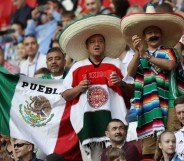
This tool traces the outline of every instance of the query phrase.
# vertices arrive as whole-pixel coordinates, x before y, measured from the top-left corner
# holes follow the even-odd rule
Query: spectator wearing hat
[[[176,115],[181,124],[182,127],[175,133],[176,139],[176,153],[177,153],[179,158],[182,160],[184,160],[184,96],[181,96],[177,98],[174,103],[175,107]]]
[[[20,160],[18,161],[41,161],[43,160],[39,159],[36,158],[36,154],[34,152],[34,144],[31,143],[27,141],[18,139],[15,139],[14,142],[14,148],[16,157]]]
[[[124,18],[121,23],[121,27],[123,35],[129,47],[133,49],[135,53],[133,58],[129,64],[128,69],[129,76],[135,76],[135,105],[137,109],[138,117],[138,125],[137,130],[138,138],[142,139],[143,147],[142,151],[145,156],[153,157],[155,152],[156,138],[166,127],[170,130],[176,130],[179,126],[175,113],[174,106],[174,100],[182,93],[179,88],[177,83],[179,62],[179,56],[177,50],[173,48],[179,40],[182,35],[184,27],[184,18],[177,14],[167,13],[157,13],[155,14],[153,6],[149,5],[147,8],[147,13],[132,14]],[[168,37],[169,33],[173,33]]]
[[[108,123],[111,118],[119,118],[127,126],[126,113],[127,115],[127,109],[130,104],[129,97],[131,97],[133,90],[131,83],[133,82],[133,78],[126,76],[126,68],[122,65],[120,60],[116,59],[122,52],[124,50],[125,46],[119,26],[120,19],[114,16],[106,15],[92,15],[74,22],[66,28],[61,34],[59,38],[59,42],[62,50],[72,58],[77,61],[71,68],[68,73],[63,82],[65,89],[62,94],[65,100],[71,102],[71,107],[70,118],[73,127],[78,136],[84,150],[89,158],[96,161],[100,160],[101,151],[102,151],[104,143],[107,147],[109,140],[105,135],[105,130]]]

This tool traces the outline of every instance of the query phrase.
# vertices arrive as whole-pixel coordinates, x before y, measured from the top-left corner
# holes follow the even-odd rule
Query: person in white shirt
[[[182,126],[175,134],[176,138],[176,152],[181,160],[184,160],[184,95],[179,97],[175,100],[174,105],[175,105],[175,109],[177,117],[180,122]]]
[[[27,35],[24,39],[23,44],[24,42],[25,52],[27,53],[28,57],[20,66],[20,73],[26,75],[30,77],[33,77],[36,70],[38,70],[38,69],[43,67],[47,67],[46,64],[46,56],[42,54],[39,51],[38,53],[38,48],[39,46],[36,39],[34,35]]]

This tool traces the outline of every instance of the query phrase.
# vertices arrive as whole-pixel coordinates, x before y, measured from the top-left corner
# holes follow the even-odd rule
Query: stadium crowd
[[[2,134],[0,136],[0,161],[60,161],[65,160],[82,161],[154,161],[184,161],[184,95],[184,50],[184,1],[180,0],[155,0],[147,1],[142,6],[138,3],[132,6],[128,0],[111,0],[107,6],[104,0],[85,0],[81,6],[81,0],[37,0],[36,4],[32,7],[24,0],[12,0],[12,3],[16,6],[16,10],[11,13],[9,23],[5,25],[1,24],[0,33],[0,65],[12,74],[20,74],[37,79],[62,79],[65,88],[61,96],[71,105],[72,110],[67,113],[66,117],[67,119],[66,124],[69,124],[75,133],[78,141],[73,144],[66,153],[60,154],[55,153],[47,155],[36,145],[27,141],[9,137]],[[107,90],[110,97],[111,105],[106,104],[102,101],[104,108],[121,107],[119,111],[111,110],[111,114],[98,112],[102,119],[94,115],[85,115],[89,118],[82,119],[83,123],[91,130],[86,132],[78,130],[75,124],[70,122],[70,115],[75,115],[79,117],[75,119],[77,123],[81,121],[81,116],[74,109],[83,105],[86,91],[90,91],[89,85],[101,84],[95,87],[102,91],[102,87]],[[102,134],[101,144],[94,143],[96,138],[84,146],[83,141],[83,135],[90,135],[90,131],[97,131]],[[107,81],[108,74],[104,77],[101,73],[106,73],[107,70],[111,72]],[[98,103],[91,102],[91,106],[96,106],[101,107]],[[75,157],[67,157],[73,155],[76,151]],[[90,100],[95,102],[95,98]]]

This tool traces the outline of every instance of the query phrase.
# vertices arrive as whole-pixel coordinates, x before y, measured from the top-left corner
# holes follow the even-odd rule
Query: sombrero
[[[60,33],[59,38],[59,42],[60,46],[64,53],[68,54],[69,56],[75,60],[81,60],[89,57],[88,52],[86,48],[86,39],[95,34],[100,34],[104,36],[105,40],[106,47],[104,52],[105,56],[116,58],[122,53],[125,48],[126,44],[124,41],[120,28],[120,23],[121,19],[117,17],[110,15],[91,15],[86,17],[85,17],[74,22],[68,26]]]
[[[144,29],[150,26],[156,26],[160,28],[162,32],[162,45],[170,47],[174,47],[176,44],[180,39],[183,34],[184,28],[184,19],[181,15],[174,13],[155,13],[154,7],[152,5],[148,5],[146,13],[136,13],[128,15],[123,18],[121,22],[121,29],[123,36],[127,43],[130,48],[134,49],[132,45],[132,36],[134,35],[138,35],[143,41],[143,33]],[[144,44],[145,46],[146,48],[146,44]]]

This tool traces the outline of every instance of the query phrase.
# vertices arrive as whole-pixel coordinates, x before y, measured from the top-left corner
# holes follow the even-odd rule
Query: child
[[[157,143],[157,150],[155,156],[155,161],[181,161],[178,157],[176,153],[175,154],[176,144],[176,138],[173,132],[168,131],[164,131],[160,136]]]

